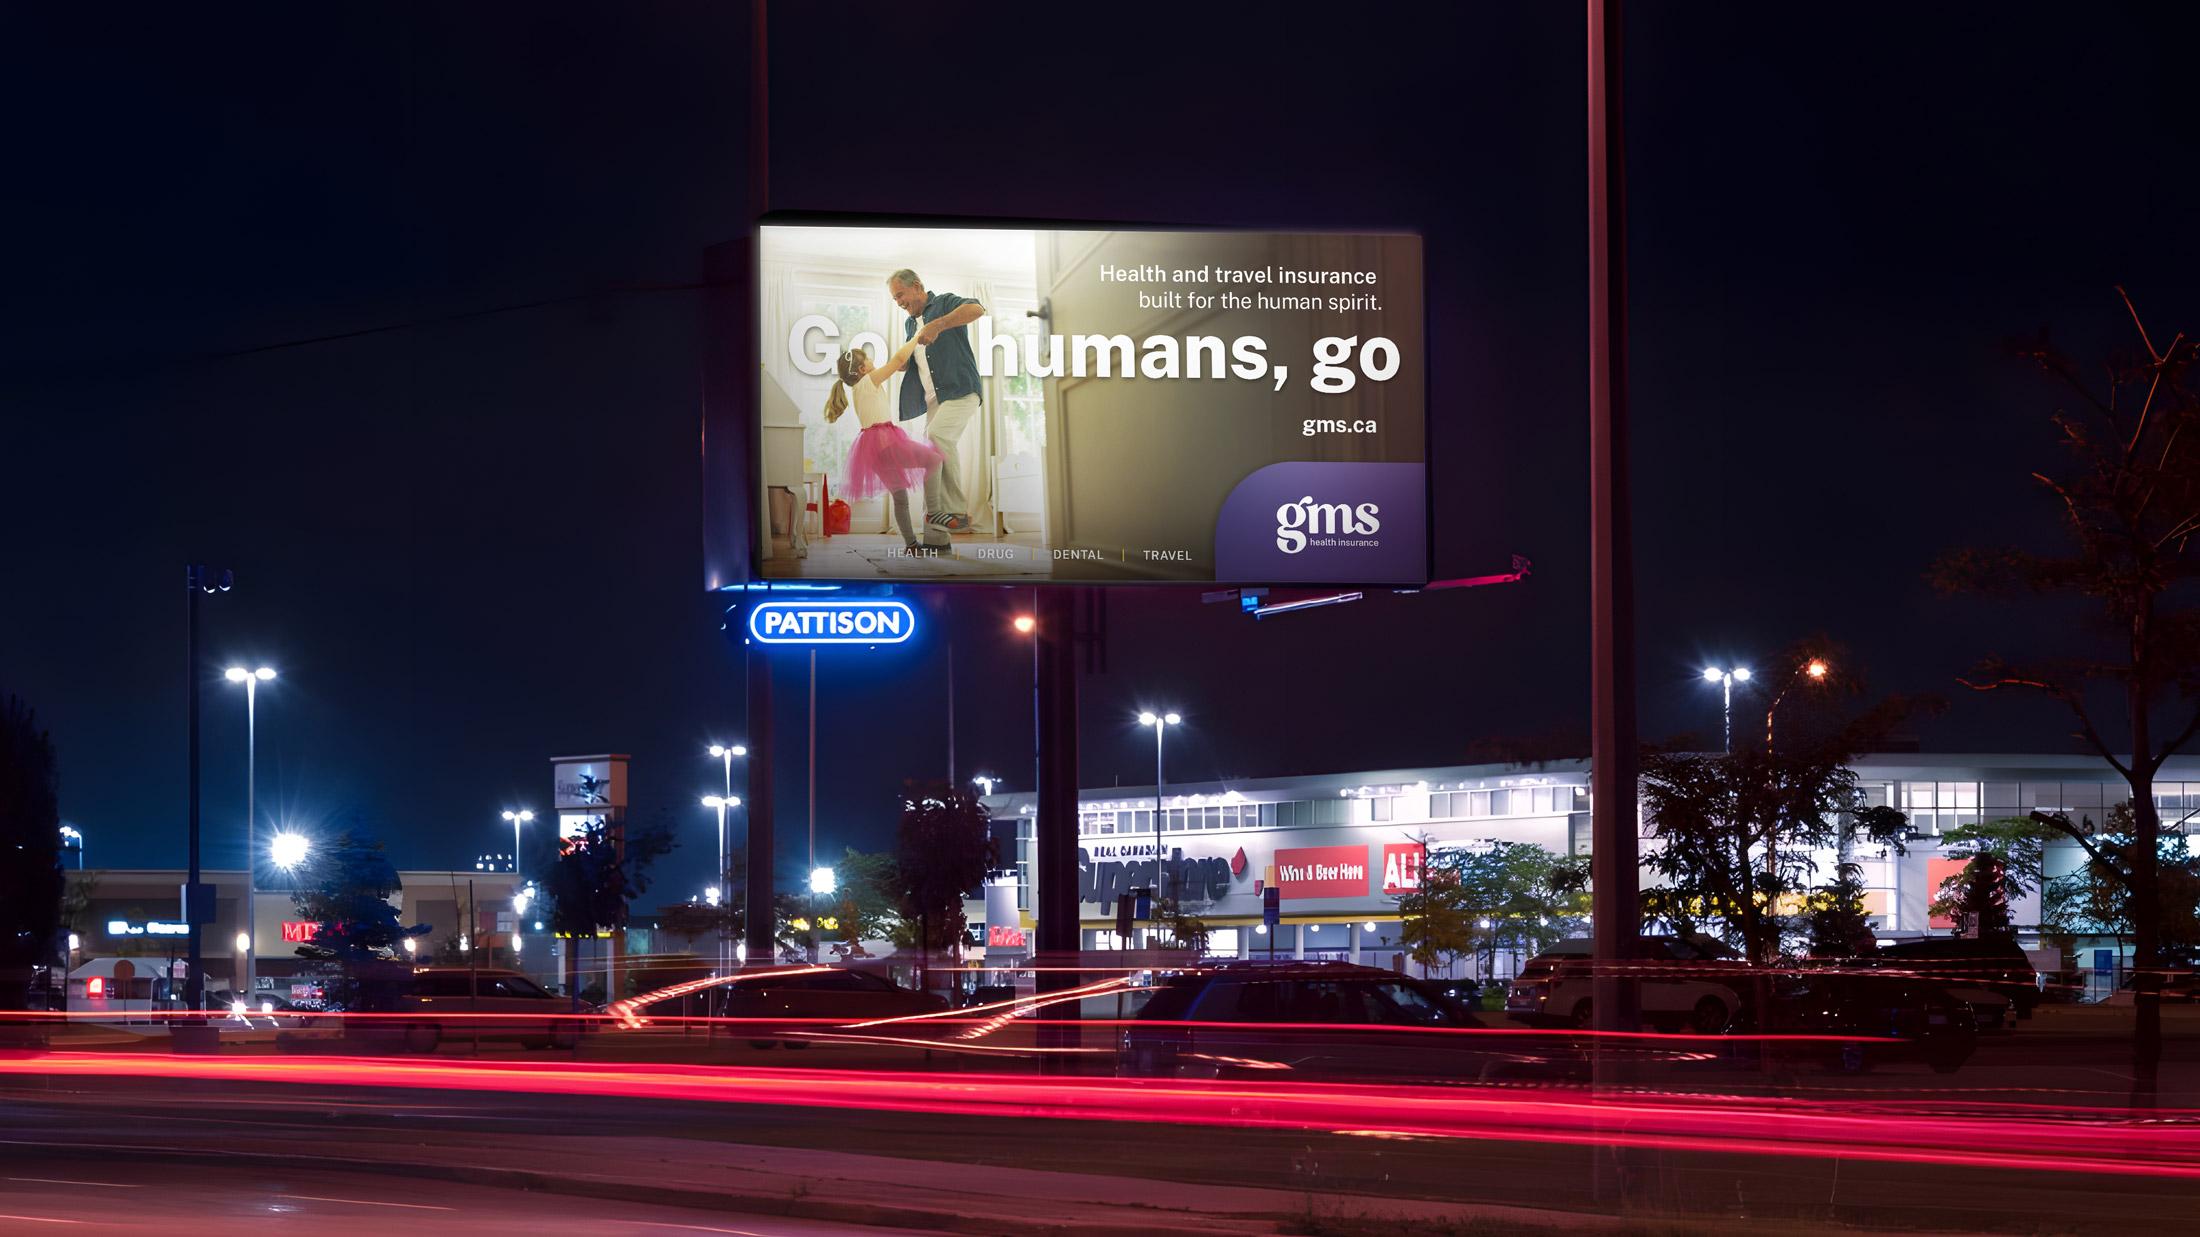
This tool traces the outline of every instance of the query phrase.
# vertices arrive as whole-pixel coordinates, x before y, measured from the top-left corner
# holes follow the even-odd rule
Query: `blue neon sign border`
[[[779,646],[855,645],[877,646],[902,644],[914,637],[917,622],[914,610],[905,602],[891,597],[843,600],[775,599],[757,602],[750,607],[746,625],[751,639],[761,644]],[[758,628],[758,617],[768,609],[786,609],[805,610],[823,608],[892,608],[901,611],[906,621],[900,634],[889,639],[871,636],[823,637],[772,637],[764,635]]]

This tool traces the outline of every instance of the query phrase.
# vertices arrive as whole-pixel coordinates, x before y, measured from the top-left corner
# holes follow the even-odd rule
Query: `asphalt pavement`
[[[54,1156],[15,1155],[0,1173],[0,1232],[80,1235],[219,1233],[464,1233],[483,1237],[572,1234],[664,1237],[681,1233],[735,1234],[741,1237],[839,1237],[911,1231],[788,1217],[746,1217],[718,1210],[586,1198],[396,1174],[347,1172],[253,1164],[141,1162],[115,1156],[64,1160]]]
[[[671,1207],[718,1217],[710,1227],[776,1232],[762,1219],[965,1233],[1152,1237],[1191,1232],[1486,1233],[1611,1227],[1614,1213],[1698,1232],[1980,1231],[2119,1233],[2177,1226],[2188,1219],[2196,1178],[1987,1167],[1944,1148],[1897,1160],[1718,1147],[1643,1144],[1622,1150],[1522,1138],[1426,1138],[1384,1128],[1268,1129],[749,1103],[721,1103],[489,1089],[451,1090],[54,1075],[11,1077],[0,1091],[0,1158],[17,1177],[98,1180],[107,1169],[138,1165],[161,1181],[197,1183],[212,1169],[339,1174],[379,1188],[277,1190],[330,1199],[452,1204],[414,1194],[424,1181],[474,1198],[558,1195],[560,1216],[609,1222],[632,1206]],[[420,1212],[405,1224],[426,1231],[474,1231],[466,1215]],[[1898,1112],[1852,1109],[1859,1133],[1917,1115],[1909,1105]],[[2038,1134],[2010,1127],[2006,1149],[2039,1152]],[[1982,1150],[1991,1150],[1997,1125],[1975,1125]],[[14,1212],[50,1219],[79,1217],[25,1207]],[[1631,1132],[1615,1117],[1615,1142]]]

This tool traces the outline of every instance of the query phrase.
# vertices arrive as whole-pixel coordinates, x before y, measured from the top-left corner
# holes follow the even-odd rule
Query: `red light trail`
[[[1848,1159],[2046,1172],[2200,1180],[2200,1110],[2156,1110],[2137,1118],[2111,1110],[2000,1105],[1971,1115],[1923,1111],[1905,1104],[1834,1105],[1736,1096],[1604,1096],[1523,1093],[1517,1088],[1383,1086],[1261,1080],[1257,1083],[1070,1078],[1040,1081],[1012,1075],[768,1069],[618,1063],[400,1062],[374,1058],[187,1058],[135,1054],[49,1053],[0,1056],[0,1078],[124,1077],[568,1095],[989,1116],[1312,1130],[1363,1136],[1613,1145],[1695,1152]]]

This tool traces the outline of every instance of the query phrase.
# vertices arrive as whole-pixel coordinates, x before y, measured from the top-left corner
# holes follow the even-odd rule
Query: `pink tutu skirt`
[[[922,486],[926,473],[943,463],[943,455],[931,445],[911,438],[893,422],[882,422],[862,429],[850,452],[845,492],[859,500]]]

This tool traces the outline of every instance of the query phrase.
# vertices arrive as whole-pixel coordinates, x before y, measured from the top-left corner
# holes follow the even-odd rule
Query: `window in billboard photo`
[[[759,435],[753,575],[761,580],[1404,584],[1428,579],[1421,241],[1413,235],[765,224],[758,235]]]

